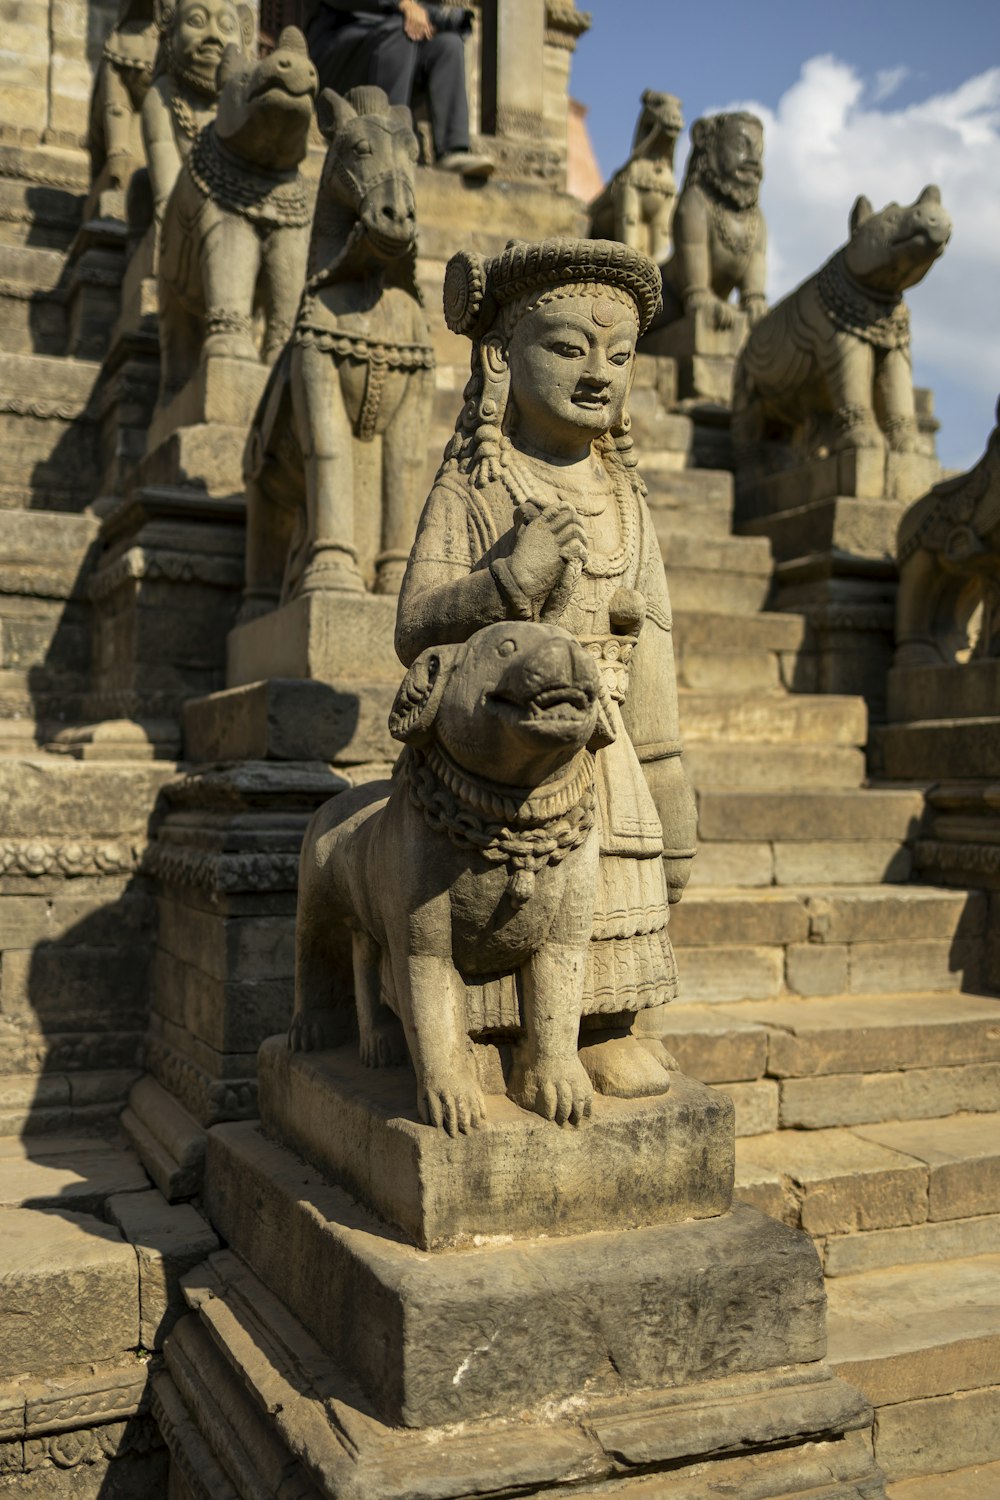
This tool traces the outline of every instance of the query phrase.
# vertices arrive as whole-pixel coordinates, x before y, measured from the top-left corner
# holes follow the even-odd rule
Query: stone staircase
[[[668,363],[643,360],[632,402],[634,433],[670,581],[685,753],[698,798],[701,845],[690,889],[671,917],[683,986],[668,1040],[684,1070],[727,1091],[737,1104],[737,1195],[812,1235],[828,1276],[830,1357],[878,1406],[877,1451],[898,1500],[971,1500],[1000,1492],[1000,1002],[983,993],[984,894],[910,883],[910,849],[923,812],[920,788],[865,784],[866,715],[861,699],[818,695],[803,619],[765,611],[773,566],[765,538],[734,536],[725,423],[674,409]],[[79,194],[7,175],[0,178],[0,629],[0,1139],[6,1211],[97,1216],[78,1244],[55,1247],[46,1265],[2,1267],[53,1309],[66,1266],[96,1259],[93,1285],[109,1286],[85,1313],[70,1361],[97,1362],[122,1413],[140,1410],[130,1351],[158,1342],[135,1321],[154,1308],[167,1243],[175,1269],[203,1256],[211,1232],[161,1202],[109,1126],[137,1073],[154,913],[136,873],[168,762],[76,760],[48,749],[60,725],[78,719],[90,664],[86,578],[99,523],[89,510],[101,471],[92,361],[67,354],[73,340],[64,257],[79,220]],[[465,369],[443,363],[429,462],[436,463],[460,399]],[[134,1246],[162,1246],[126,1268],[107,1224],[118,1224]],[[50,1380],[65,1367],[55,1354],[33,1373]]]
[[[765,612],[771,560],[754,539],[729,532],[730,475],[689,466],[698,447],[690,419],[674,414],[659,424],[652,412],[638,443],[671,588],[684,751],[699,805],[699,849],[689,890],[671,915],[682,985],[667,1040],[684,1070],[729,1092],[737,1108],[737,1197],[811,1234],[828,1275],[830,1359],[877,1405],[876,1454],[899,1496],[992,1495],[1000,1458],[1000,1113],[1000,1001],[982,992],[987,895],[910,883],[912,845],[922,820],[922,790],[866,781],[866,713],[862,699],[808,693],[814,674],[802,618]]]

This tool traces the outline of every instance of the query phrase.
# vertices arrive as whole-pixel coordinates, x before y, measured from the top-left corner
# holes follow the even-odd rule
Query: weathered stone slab
[[[865,776],[865,758],[862,750],[818,743],[812,744],[757,742],[745,744],[727,742],[724,736],[729,732],[718,728],[711,730],[712,738],[698,739],[685,728],[682,709],[682,727],[685,737],[684,756],[690,778],[697,789],[717,786],[758,791],[786,790],[790,785],[799,788],[859,788]],[[720,883],[736,884],[723,878]]]
[[[856,1135],[882,1147],[904,1153],[925,1165],[929,1173],[928,1218],[935,1221],[992,1212],[1000,1189],[1000,1116],[994,1113],[958,1117],[936,1121],[908,1121],[857,1127]]]
[[[139,1344],[138,1271],[134,1252],[114,1228],[84,1213],[45,1212],[24,1208],[4,1208],[0,1214],[3,1232],[0,1238],[0,1378],[63,1371],[67,1366],[112,1358]]]
[[[405,1069],[367,1069],[352,1046],[317,1054],[290,1053],[283,1035],[264,1042],[259,1055],[259,1102],[264,1128],[356,1195],[389,1223],[399,1226],[422,1249],[436,1249],[492,1236],[532,1237],[543,1224],[547,1235],[566,1235],[718,1215],[730,1207],[732,1184],[732,1108],[717,1092],[676,1073],[667,1094],[633,1101],[596,1096],[592,1120],[578,1129],[562,1129],[521,1109],[503,1095],[488,1094],[484,1126],[454,1139],[417,1121],[412,1073]]]
[[[847,989],[848,973],[848,947],[844,944],[822,943],[799,943],[788,946],[785,958],[786,981],[788,989],[801,996],[818,996],[838,994]]]
[[[833,999],[762,1001],[741,1007],[737,1013],[746,1023],[768,1027],[768,1072],[780,1077],[919,1068],[929,1061],[940,1067],[1000,1060],[1000,1001],[974,995],[919,993],[860,998],[843,995]]]
[[[1000,1384],[1000,1253],[946,1263],[892,1268],[836,1279],[828,1289],[829,1358],[841,1375],[880,1406]]]
[[[736,1137],[742,1137],[763,1134],[777,1129],[779,1122],[779,1086],[775,1081],[767,1079],[746,1082],[724,1083],[717,1086],[720,1091],[733,1101],[736,1113],[735,1120]]]
[[[812,889],[806,894],[812,936],[825,941],[853,942],[920,939],[950,939],[957,935],[971,939],[983,933],[987,911],[987,900],[983,892],[950,890],[931,887],[910,886],[891,888],[860,888],[852,890]]]
[[[886,1491],[889,1500],[940,1500],[945,1486],[948,1500],[994,1500],[995,1495],[1000,1492],[1000,1459],[995,1463],[977,1464],[948,1472],[944,1475],[923,1476],[894,1483]]]
[[[273,678],[308,678],[334,685],[349,680],[390,683],[396,689],[403,675],[393,644],[397,600],[392,596],[327,592],[303,595],[286,606],[230,631],[227,646],[227,685],[233,688]]]
[[[693,891],[713,889],[722,886],[733,888],[769,888],[773,880],[773,853],[769,843],[719,843],[701,842],[693,864],[689,888]],[[684,757],[690,771],[690,751],[686,748]]]
[[[786,1079],[781,1085],[781,1122],[783,1126],[813,1128],[844,1126],[888,1120],[944,1117],[956,1111],[990,1111],[1000,1099],[1000,1063],[984,1063],[945,1068],[915,1068],[904,1071],[829,1075],[820,1078]]]
[[[904,1478],[916,1475],[943,1474],[971,1463],[990,1463],[1000,1459],[1000,1385],[989,1388],[883,1407],[878,1414],[875,1458],[889,1479]]]
[[[205,1132],[196,1119],[153,1077],[145,1076],[135,1084],[129,1096],[129,1105],[122,1115],[121,1124],[148,1173],[169,1202],[193,1196],[200,1186],[205,1152]]]
[[[856,791],[762,792],[731,792],[713,788],[702,793],[699,799],[699,833],[703,839],[767,839],[782,842],[840,840],[855,841],[888,840],[899,842],[916,834],[923,811],[923,795],[919,792],[870,788]]]
[[[273,679],[236,688],[188,702],[184,707],[185,747],[187,759],[198,762],[240,760],[308,760],[346,765],[394,759],[400,746],[389,735],[387,721],[396,688],[389,682],[342,682],[339,687],[328,683],[295,679]]]
[[[853,993],[874,993],[907,990],[949,990],[960,986],[963,970],[974,980],[979,957],[978,944],[950,941],[912,939],[904,942],[893,941],[851,944],[850,989]]]
[[[927,1191],[928,1173],[925,1166],[899,1150],[892,1150],[849,1130],[831,1129],[801,1133],[792,1138],[784,1131],[742,1140],[737,1149],[738,1163],[774,1171],[795,1185],[801,1226],[815,1235],[922,1222],[928,1217]],[[867,1127],[866,1133],[885,1127]]]
[[[1000,772],[1000,718],[992,714],[971,718],[945,718],[886,725],[880,736],[885,774],[896,780],[933,781],[945,779],[995,778]]]
[[[862,840],[846,840],[779,842],[774,844],[775,877],[779,884],[794,885],[879,882],[904,881],[910,876],[912,858],[909,850],[897,840],[866,839]]]
[[[976,659],[952,666],[938,665],[893,668],[888,674],[887,693],[888,716],[891,721],[900,722],[995,717],[1000,698],[1000,663],[995,659]]]
[[[854,697],[782,694],[767,696],[734,697],[730,695],[683,692],[678,699],[682,731],[693,740],[703,740],[713,735],[739,741],[778,743],[856,746],[866,743],[867,719],[863,700]]]
[[[235,427],[244,437],[270,372],[266,366],[215,356],[201,362],[194,376],[165,405],[157,407],[149,431],[147,452],[152,454],[159,445],[180,429],[202,424],[215,424]]]
[[[715,948],[690,948],[685,951],[680,977],[680,996],[684,1002],[734,1002],[775,996],[783,989],[784,953],[780,947],[722,947]]]
[[[429,1254],[379,1234],[376,1222],[289,1153],[268,1143],[252,1124],[220,1126],[210,1134],[205,1201],[212,1222],[323,1345],[361,1385],[382,1420],[414,1427],[517,1411],[541,1399],[659,1385],[678,1387],[717,1372],[721,1358],[731,1375],[820,1358],[825,1345],[822,1280],[812,1247],[799,1236],[745,1208],[710,1220],[613,1233],[603,1232]]]
[[[129,1193],[146,1189],[148,1183],[141,1166],[131,1152],[120,1143],[81,1133],[53,1134],[0,1140],[0,1208],[71,1209],[74,1214],[100,1213],[106,1200],[112,1193]]]
[[[667,1009],[663,1034],[664,1044],[677,1058],[683,1072],[704,1082],[752,1080],[763,1076],[767,1061],[768,1033],[764,1027],[750,1024],[714,1006],[687,1005],[678,1003]]]
[[[827,1240],[824,1249],[824,1271],[828,1278],[920,1262],[941,1261],[993,1253],[1000,1242],[1000,1214],[988,1214],[971,1218],[930,1222],[920,1225],[869,1232],[863,1235],[836,1236]]]
[[[719,945],[774,946],[805,940],[810,934],[810,921],[804,897],[778,889],[765,889],[748,896],[737,890],[712,890],[703,893],[697,890],[686,892],[683,900],[671,909],[670,918],[671,939],[677,949]],[[704,851],[713,859],[721,845],[708,850],[703,843],[699,846],[698,863]],[[705,835],[699,814],[699,838],[704,841]]]
[[[170,1204],[159,1191],[151,1191],[111,1197],[106,1205],[109,1219],[119,1227],[136,1252],[139,1267],[140,1341],[144,1349],[160,1349],[174,1322],[187,1310],[180,1284],[181,1277],[218,1248],[218,1239],[202,1216],[189,1204]]]

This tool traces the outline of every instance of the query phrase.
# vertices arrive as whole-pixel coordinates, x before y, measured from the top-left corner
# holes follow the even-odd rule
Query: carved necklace
[[[203,194],[222,206],[248,219],[282,227],[302,227],[309,223],[311,216],[304,182],[296,167],[284,173],[269,173],[238,160],[221,145],[214,129],[210,124],[199,132],[188,159],[188,168],[194,181]]]
[[[613,466],[607,465],[606,470],[611,481],[612,493],[616,505],[621,542],[615,552],[607,556],[599,556],[588,550],[588,559],[584,572],[591,577],[617,577],[625,572],[634,553],[635,539],[635,518],[632,492],[625,475]],[[516,506],[522,503],[525,495],[531,495],[533,487],[531,477],[536,478],[554,491],[558,499],[568,504],[583,517],[592,517],[603,513],[605,505],[599,510],[590,510],[579,505],[575,495],[561,491],[556,483],[546,475],[538,474],[528,459],[531,476],[526,476],[520,464],[510,456],[514,450],[507,440],[501,446],[501,477]]]
[[[863,287],[852,277],[847,269],[845,252],[842,248],[820,270],[817,281],[818,293],[825,313],[837,329],[850,333],[878,348],[908,350],[910,345],[910,328],[909,313],[901,293],[878,294]]]
[[[556,865],[583,843],[595,824],[596,811],[594,756],[586,749],[575,757],[565,775],[557,782],[538,788],[515,789],[478,778],[461,768],[435,744],[423,750],[408,747],[402,759],[410,798],[433,831],[445,834],[456,847],[473,849],[491,864],[507,864],[511,871],[507,890],[514,905],[521,906],[533,893],[536,874],[547,866]]]
[[[182,98],[175,84],[170,90],[168,96],[169,106],[177,128],[181,135],[190,140],[194,139],[202,128],[202,123],[196,117],[191,107],[186,100]]]

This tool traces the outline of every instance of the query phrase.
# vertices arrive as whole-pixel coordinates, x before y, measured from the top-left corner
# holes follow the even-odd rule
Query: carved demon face
[[[169,34],[171,71],[184,77],[207,92],[215,92],[218,68],[227,46],[237,46],[242,54],[246,50],[253,33],[253,18],[247,6],[234,4],[232,0],[180,0],[170,20]]]
[[[763,174],[763,129],[759,122],[744,115],[729,115],[720,120],[716,143],[716,160],[719,177],[725,182],[734,182],[747,189],[759,187]]]

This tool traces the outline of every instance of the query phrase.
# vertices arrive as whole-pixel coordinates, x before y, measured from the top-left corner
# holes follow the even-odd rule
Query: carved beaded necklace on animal
[[[873,346],[888,349],[908,349],[910,341],[909,313],[901,293],[893,292],[881,296],[859,285],[851,276],[847,268],[845,253],[841,249],[823,266],[818,277],[818,290],[821,303],[828,318],[841,331],[852,333]]]
[[[257,168],[249,169],[222,146],[212,128],[206,127],[198,134],[188,160],[188,168],[195,183],[206,196],[246,218],[285,227],[302,227],[309,223],[311,214],[304,182],[296,167],[285,173],[270,173]]]
[[[508,864],[511,873],[507,891],[514,905],[522,905],[533,893],[536,873],[547,866],[556,865],[582,844],[594,826],[596,811],[594,756],[587,750],[577,757],[561,780],[537,789],[514,789],[490,783],[463,770],[436,745],[423,750],[409,746],[403,760],[410,798],[433,831],[443,833],[458,847],[472,848],[491,864]]]

